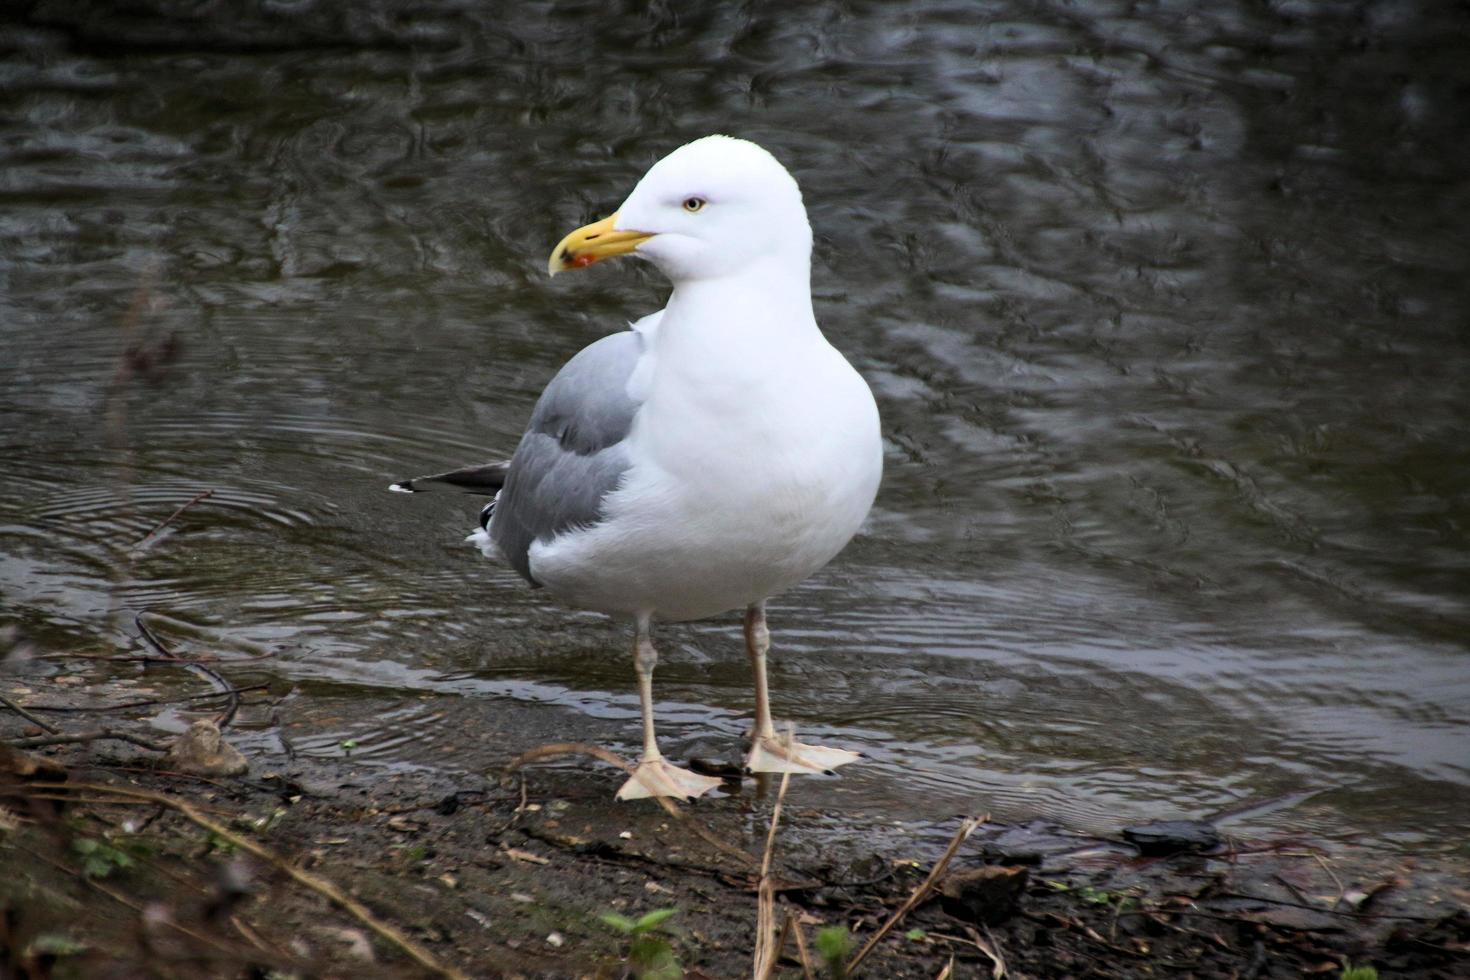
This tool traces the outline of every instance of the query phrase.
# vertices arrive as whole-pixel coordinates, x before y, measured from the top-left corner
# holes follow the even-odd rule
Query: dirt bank
[[[247,739],[248,774],[200,776],[174,771],[155,743],[168,741],[145,722],[159,711],[156,703],[104,716],[0,708],[0,739],[17,746],[0,765],[0,976],[408,976],[446,970],[469,976],[617,977],[629,970],[627,922],[653,910],[674,909],[641,948],[675,958],[687,977],[749,976],[756,942],[758,879],[775,800],[774,786],[746,780],[673,816],[652,803],[614,804],[617,771],[586,756],[557,756],[503,780],[497,770],[537,741],[504,737],[477,749],[500,761],[482,777],[412,766],[386,770],[292,753],[290,712],[272,714],[283,737]],[[1345,963],[1376,965],[1385,976],[1448,977],[1470,973],[1470,923],[1462,884],[1445,872],[1404,860],[1333,854],[1306,841],[1180,840],[1185,853],[1149,857],[1123,839],[1081,837],[1060,827],[983,822],[959,848],[946,875],[873,950],[858,972],[873,977],[939,977],[953,960],[953,975],[1033,977],[1337,977]],[[809,807],[794,779],[773,841],[771,878],[776,923],[791,922],[776,976],[801,977],[803,947],[817,975],[828,975],[816,935],[825,927],[846,926],[849,958],[914,893],[962,822],[958,814],[905,824]],[[33,677],[0,681],[0,692],[16,707],[120,703],[127,689]],[[105,728],[148,745],[112,738],[42,745]]]

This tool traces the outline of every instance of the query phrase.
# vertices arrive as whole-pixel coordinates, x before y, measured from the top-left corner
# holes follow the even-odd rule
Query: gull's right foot
[[[674,765],[663,758],[641,760],[633,773],[616,794],[617,800],[628,800],[652,797],[669,797],[685,800],[695,798],[722,784],[720,779],[703,776]]]

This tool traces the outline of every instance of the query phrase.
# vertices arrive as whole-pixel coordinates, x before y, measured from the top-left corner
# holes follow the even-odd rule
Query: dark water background
[[[366,765],[451,765],[508,700],[544,704],[549,724],[626,749],[636,742],[636,697],[622,627],[559,609],[459,543],[478,506],[467,498],[387,495],[388,480],[511,450],[535,395],[563,360],[601,334],[660,305],[666,287],[631,261],[548,281],[544,256],[563,232],[612,210],[651,161],[688,139],[720,130],[765,143],[801,180],[818,238],[814,275],[819,320],[876,388],[889,442],[887,477],[869,528],[831,569],[774,604],[776,710],[811,733],[876,757],[839,780],[803,781],[806,800],[914,818],[974,809],[1101,830],[1151,816],[1199,817],[1276,800],[1236,820],[1237,831],[1464,853],[1470,776],[1470,21],[1465,5],[1424,2],[965,2],[684,5],[619,3],[224,3],[21,1],[0,12],[0,614],[44,650],[132,648],[132,613],[147,608],[181,648],[276,655],[247,669],[320,725],[297,748],[331,754],[348,738]],[[674,752],[733,748],[750,703],[735,618],[665,631],[660,724]],[[203,489],[215,492],[141,548],[147,530]],[[261,718],[245,741],[274,736]]]

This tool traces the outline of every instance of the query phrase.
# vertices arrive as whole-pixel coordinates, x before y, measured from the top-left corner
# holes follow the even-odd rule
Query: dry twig
[[[99,729],[92,731],[79,733],[57,734],[10,740],[6,740],[3,744],[16,748],[32,748],[52,745],[82,743],[103,740],[115,740],[127,742],[152,751],[161,752],[167,751],[166,745],[133,734],[112,729]]]
[[[136,708],[214,699],[267,689],[267,684],[256,684],[238,688],[230,687],[226,690],[167,698],[142,699],[105,705],[84,705],[76,706],[37,704],[30,704],[22,706],[31,710],[55,713],[105,713]]]
[[[212,495],[216,491],[209,489],[201,492],[178,508],[133,545],[134,550],[140,549],[162,530],[191,507]]]
[[[59,730],[31,713],[26,707],[19,704],[0,694],[0,703],[36,726],[51,734],[56,734]]]
[[[222,730],[232,721],[238,709],[240,689],[236,688],[217,671],[202,662],[188,660],[180,657],[164,644],[160,638],[145,624],[144,617],[149,611],[145,610],[135,615],[134,622],[145,642],[155,650],[163,661],[197,672],[220,689],[215,693],[229,697],[229,702],[224,711],[214,719],[216,726]]]
[[[855,975],[857,968],[879,943],[927,894],[947,868],[959,848],[973,833],[978,827],[989,819],[987,815],[983,817],[965,819],[946,849],[927,876],[898,909],[847,964],[846,971],[849,976]]]

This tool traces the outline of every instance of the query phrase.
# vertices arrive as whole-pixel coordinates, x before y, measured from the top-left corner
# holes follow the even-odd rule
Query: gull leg
[[[702,776],[676,766],[664,759],[657,746],[653,713],[652,679],[658,653],[652,642],[650,616],[639,616],[634,647],[635,662],[638,678],[644,743],[642,756],[634,772],[615,795],[618,800],[628,800],[649,797],[672,797],[683,799],[697,797],[722,783],[719,779]]]
[[[746,768],[755,773],[789,772],[806,773],[826,772],[861,758],[861,754],[847,750],[808,745],[777,735],[770,713],[766,668],[770,639],[763,602],[748,606],[744,623],[745,639],[753,670],[756,702],[754,731]]]

